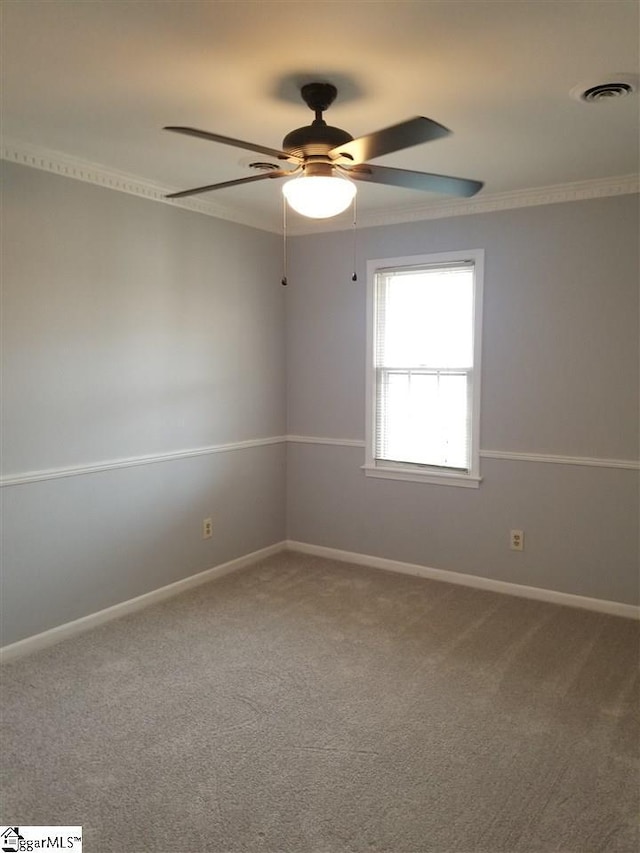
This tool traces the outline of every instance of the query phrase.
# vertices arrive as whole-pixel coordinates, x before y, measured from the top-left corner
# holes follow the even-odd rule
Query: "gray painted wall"
[[[359,282],[351,283],[352,237],[347,232],[315,235],[292,239],[287,307],[288,433],[350,439],[364,439],[366,259],[482,247],[485,251],[481,449],[488,450],[630,460],[639,458],[639,343],[638,198],[624,196],[362,230],[359,236]],[[301,444],[288,448],[287,518],[289,539],[583,595],[631,603],[638,602],[638,471],[484,459],[480,468],[484,479],[479,490],[367,479],[360,469],[365,453],[360,449]],[[508,549],[508,530],[525,529],[526,550],[519,554]]]
[[[4,474],[102,461],[282,434],[284,425],[283,342],[284,303],[281,279],[281,243],[275,235],[36,170],[3,163],[4,307]]]
[[[284,294],[281,285],[281,241],[274,235],[3,161],[3,474],[7,476],[178,451],[283,434],[285,429],[284,364]],[[4,644],[122,601],[284,539],[285,448],[275,445],[3,488]],[[201,540],[201,519],[213,515],[215,534],[212,540]]]
[[[280,288],[281,242],[273,235],[3,161],[3,475],[9,476],[289,434],[362,439],[364,428],[365,259],[473,247],[486,248],[482,434],[483,449],[625,459],[638,456],[638,199],[624,197],[364,230],[359,234],[359,283],[351,283],[351,234],[321,234],[290,240],[289,289]],[[256,447],[3,488],[3,644],[17,640],[141,594],[288,537],[306,542],[568,592],[627,602],[638,600],[638,472],[484,459],[479,491],[364,478],[362,449],[296,444]],[[521,555],[507,550],[507,531],[515,526],[526,531],[526,549]],[[213,515],[215,537],[201,540],[201,521]]]

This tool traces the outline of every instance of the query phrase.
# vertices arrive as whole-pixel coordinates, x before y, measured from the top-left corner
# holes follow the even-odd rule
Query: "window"
[[[480,345],[483,262],[483,250],[467,251],[369,262],[368,301],[367,458],[364,468],[368,476],[442,483],[472,487],[479,486],[479,451]]]

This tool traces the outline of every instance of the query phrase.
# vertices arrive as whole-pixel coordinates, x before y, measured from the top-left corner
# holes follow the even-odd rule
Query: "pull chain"
[[[281,280],[282,286],[288,286],[287,271],[287,202],[283,195],[283,269],[283,276]]]
[[[358,279],[356,270],[357,266],[357,204],[356,200],[357,196],[354,195],[353,200],[353,271],[351,280],[356,283]]]

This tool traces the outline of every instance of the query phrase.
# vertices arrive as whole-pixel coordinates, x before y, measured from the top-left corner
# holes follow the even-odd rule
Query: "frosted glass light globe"
[[[342,212],[348,208],[356,193],[356,186],[351,180],[338,176],[319,176],[315,175],[307,176],[303,175],[287,181],[283,186],[282,191],[290,207],[302,215],[312,218],[329,218]]]

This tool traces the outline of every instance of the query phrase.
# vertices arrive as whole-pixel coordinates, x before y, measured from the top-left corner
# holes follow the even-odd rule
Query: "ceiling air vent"
[[[592,103],[619,98],[622,98],[637,92],[637,81],[633,75],[611,75],[610,81],[602,82],[594,82],[577,86],[571,91],[571,95],[575,98],[587,103]]]
[[[251,162],[248,164],[250,168],[267,171],[275,171],[280,169],[280,166],[274,163],[270,162]]]
[[[588,102],[598,101],[603,99],[625,97],[633,92],[633,88],[629,83],[621,82],[613,82],[597,85],[589,88],[582,93],[581,99]]]

